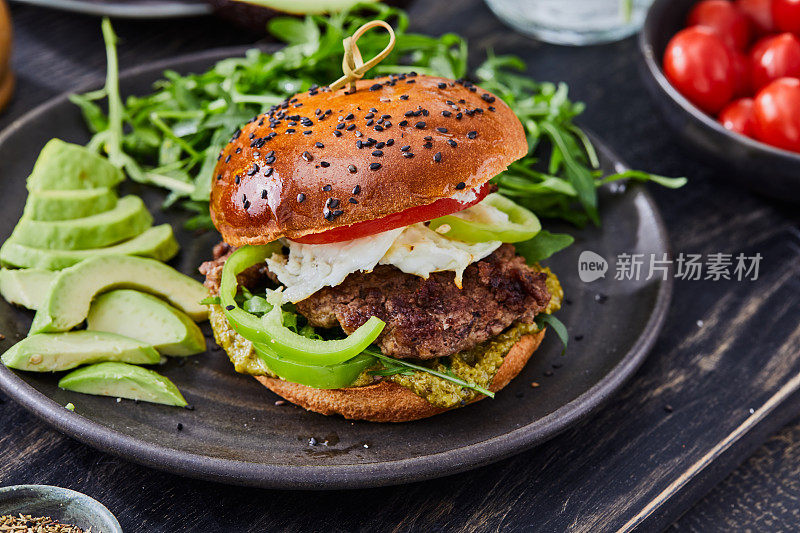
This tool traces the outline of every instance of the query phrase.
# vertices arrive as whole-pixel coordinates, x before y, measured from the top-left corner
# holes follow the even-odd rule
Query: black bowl
[[[783,200],[800,202],[800,154],[773,147],[726,129],[711,116],[702,111],[677,91],[666,78],[661,65],[664,51],[671,37],[684,27],[688,11],[697,0],[655,0],[648,12],[639,40],[639,46],[643,56],[642,72],[645,83],[667,122],[680,136],[689,148],[703,158],[709,159],[726,167],[730,172],[725,178],[730,178],[759,193]]]

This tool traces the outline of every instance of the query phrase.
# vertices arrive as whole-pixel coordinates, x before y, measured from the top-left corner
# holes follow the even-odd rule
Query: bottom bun
[[[376,422],[402,422],[416,420],[432,416],[449,410],[434,406],[408,389],[395,383],[385,380],[369,386],[338,389],[318,389],[270,377],[257,376],[256,379],[269,389],[287,400],[308,410],[327,415],[339,414],[348,419],[366,420]],[[541,342],[545,333],[544,329],[534,334],[524,335],[512,346],[494,377],[489,389],[495,393],[504,387],[519,374]],[[485,398],[481,395],[472,402]]]

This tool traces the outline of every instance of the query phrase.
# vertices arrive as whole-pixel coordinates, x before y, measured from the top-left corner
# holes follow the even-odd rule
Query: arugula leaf
[[[551,314],[540,314],[535,317],[535,323],[541,328],[546,326],[550,326],[559,338],[563,346],[562,355],[566,351],[569,337],[566,326],[557,318]]]
[[[405,369],[412,373],[411,371],[421,371],[451,382],[464,388],[470,389],[494,399],[494,393],[476,384],[468,382],[458,377],[450,371],[446,373],[439,372],[420,365],[413,364],[406,361],[385,356],[376,349],[367,349],[363,352],[375,357],[380,360],[384,367],[384,369],[375,372],[388,372],[385,374],[376,373],[375,375],[392,375],[400,373],[406,375],[410,375],[400,368]]]
[[[531,239],[523,242],[515,243],[515,247],[518,254],[525,258],[527,264],[531,264],[546,259],[559,251],[568,247],[574,242],[574,238],[567,234],[557,234],[551,233],[545,230],[541,230],[538,234]]]

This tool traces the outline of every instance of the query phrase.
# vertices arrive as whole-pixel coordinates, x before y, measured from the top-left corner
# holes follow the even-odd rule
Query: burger
[[[497,193],[490,180],[529,151],[523,127],[510,108],[498,97],[469,82],[411,73],[359,81],[349,89],[312,88],[272,107],[237,130],[220,154],[212,180],[210,207],[212,220],[224,239],[201,269],[212,296],[210,318],[217,343],[226,351],[237,372],[250,375],[288,401],[318,413],[379,422],[403,422],[431,416],[492,396],[519,374],[544,338],[545,328],[537,316],[557,311],[564,293],[550,269],[524,261],[512,244],[533,238],[541,228],[535,214]]]

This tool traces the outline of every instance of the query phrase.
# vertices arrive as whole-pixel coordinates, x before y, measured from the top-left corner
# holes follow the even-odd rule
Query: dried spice
[[[48,517],[36,517],[21,514],[16,516],[6,515],[0,516],[0,533],[91,533],[91,528],[85,531],[77,526],[61,523]]]

